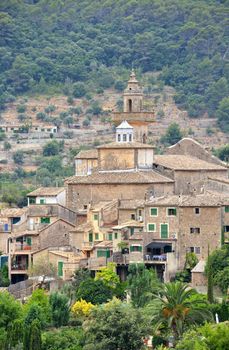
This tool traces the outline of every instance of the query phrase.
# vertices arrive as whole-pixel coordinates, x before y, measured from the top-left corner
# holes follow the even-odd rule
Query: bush
[[[178,142],[182,139],[182,133],[178,124],[176,123],[171,123],[167,130],[165,135],[161,137],[161,143],[165,144],[172,145]]]
[[[57,292],[56,293],[52,293],[50,296],[49,301],[51,308],[51,312],[52,322],[55,327],[67,326],[69,319],[69,301],[68,297],[64,295]]]
[[[17,112],[20,113],[25,113],[26,109],[26,106],[24,105],[19,105],[17,108]]]
[[[87,91],[84,83],[80,82],[76,82],[78,83],[73,84],[73,95],[75,98],[79,98],[85,96],[85,95]]]
[[[13,153],[13,159],[15,163],[16,164],[20,165],[24,163],[24,153],[21,151],[15,151],[17,152]]]
[[[43,148],[43,156],[54,156],[59,154],[60,150],[59,144],[58,142],[54,140],[55,141],[51,141],[46,144]]]

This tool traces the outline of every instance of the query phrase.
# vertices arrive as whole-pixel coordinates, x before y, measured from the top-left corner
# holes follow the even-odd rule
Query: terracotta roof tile
[[[55,196],[64,191],[65,190],[64,187],[41,187],[27,194],[27,196]]]
[[[97,159],[98,157],[98,150],[96,149],[92,149],[90,150],[83,150],[78,153],[75,158],[76,159]]]
[[[160,165],[166,167],[170,169],[179,170],[227,170],[225,167],[215,164],[207,162],[198,158],[185,155],[155,155],[154,160],[154,164]]]
[[[174,181],[154,171],[141,171],[121,172],[117,172],[97,172],[90,175],[82,176],[73,176],[66,179],[65,182],[67,184],[105,184],[110,183],[117,184],[115,183],[124,184],[128,184],[133,183],[137,184],[142,183],[173,183]]]
[[[118,148],[122,148],[120,149],[127,148],[133,148],[140,149],[138,148],[145,149],[151,149],[155,148],[154,146],[147,144],[145,144],[137,142],[113,142],[111,143],[110,143],[98,146],[97,149],[107,149],[112,148],[110,149]]]

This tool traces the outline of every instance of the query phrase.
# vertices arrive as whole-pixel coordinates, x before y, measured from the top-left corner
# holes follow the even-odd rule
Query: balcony
[[[27,273],[28,269],[28,265],[25,261],[25,263],[13,263],[11,267],[11,273]]]
[[[38,245],[36,244],[29,245],[25,243],[22,243],[18,242],[14,244],[12,244],[12,250],[14,253],[18,253],[23,252],[24,254],[28,253],[28,254],[32,251],[38,250]]]
[[[94,246],[94,242],[90,242],[86,241],[88,242],[83,242],[82,247],[83,250],[87,250],[91,251],[92,250]]]
[[[149,254],[145,254],[144,259],[145,263],[156,263],[158,264],[163,263],[163,264],[167,262],[167,254],[161,254],[157,255]]]

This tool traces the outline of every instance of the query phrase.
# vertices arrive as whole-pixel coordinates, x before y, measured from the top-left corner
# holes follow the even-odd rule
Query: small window
[[[130,246],[130,252],[142,252],[142,246]]]
[[[168,208],[167,211],[167,215],[170,216],[176,216],[176,208]]]
[[[46,202],[44,198],[40,199],[40,204],[45,204]]]
[[[229,206],[225,206],[225,213],[229,213]]]
[[[50,218],[48,217],[41,217],[40,220],[41,223],[44,224],[42,223],[49,224],[50,222]]]
[[[99,240],[99,234],[97,232],[95,235],[95,240]]]
[[[191,253],[200,254],[200,247],[190,247],[190,251]]]
[[[135,220],[136,218],[135,214],[131,214],[131,220]]]
[[[117,239],[118,239],[118,233],[116,231],[114,234],[114,238]]]
[[[129,134],[129,142],[133,141],[132,140],[132,136],[133,135]]]
[[[131,226],[130,231],[131,237],[134,233],[134,227],[132,227]]]
[[[127,135],[125,134],[123,134],[123,142],[126,142],[127,140]]]
[[[200,228],[196,227],[191,227],[190,230],[190,234],[200,234]]]
[[[156,230],[156,225],[154,223],[150,223],[149,225],[148,223],[148,231],[153,232],[157,231]]]
[[[121,140],[121,136],[122,135],[118,134],[118,142],[122,141]]]
[[[158,214],[158,208],[150,208],[150,215],[153,216],[157,216]]]
[[[85,211],[87,209],[87,205],[86,205],[83,206]]]
[[[229,231],[229,226],[224,226],[224,233],[228,233]]]
[[[98,214],[94,214],[94,221],[98,221]]]
[[[29,197],[29,204],[35,204],[36,202],[36,197]]]
[[[139,216],[142,216],[142,210],[139,210],[138,214],[139,212]]]
[[[196,215],[200,214],[200,208],[195,208],[195,213]]]
[[[113,237],[112,233],[109,233],[108,236],[108,240],[112,241]]]

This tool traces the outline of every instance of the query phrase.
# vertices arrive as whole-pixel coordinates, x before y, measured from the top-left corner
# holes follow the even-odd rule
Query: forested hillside
[[[190,117],[195,117],[206,112],[211,116],[218,116],[220,127],[225,131],[229,131],[229,103],[228,66],[229,56],[227,23],[229,4],[229,0],[114,0],[65,0],[0,0],[0,81],[0,105],[3,110],[5,103],[13,100],[18,94],[49,93],[61,93],[78,96],[89,92],[98,91],[115,85],[119,87],[132,65],[141,72],[160,71],[159,80],[176,88],[176,102],[183,108],[188,110]]]

